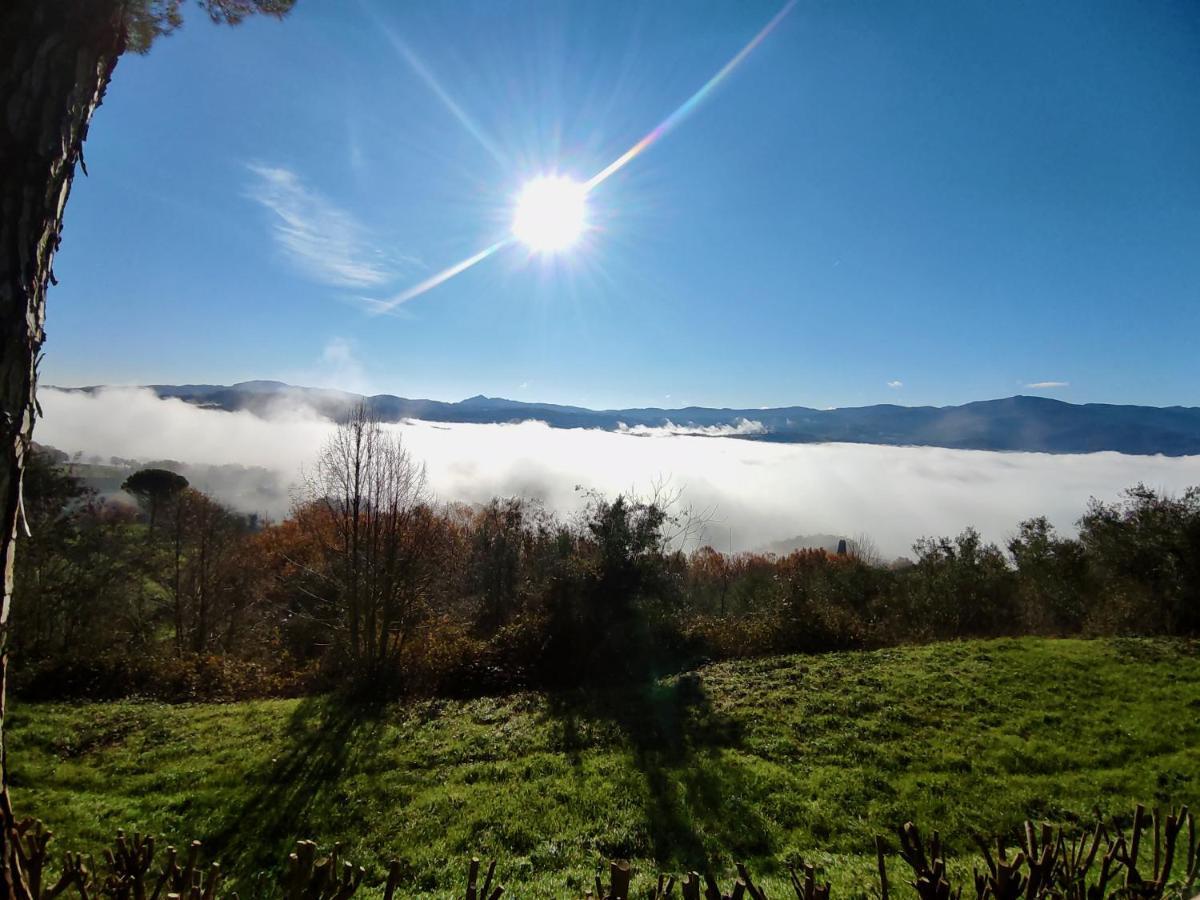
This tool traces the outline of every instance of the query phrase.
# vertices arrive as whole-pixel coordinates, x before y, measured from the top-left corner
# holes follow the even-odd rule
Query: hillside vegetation
[[[106,501],[88,490],[62,454],[36,452],[27,466],[25,507],[31,534],[16,562],[12,686],[26,700],[102,699],[135,696],[172,700],[244,700],[350,690],[384,699],[423,697],[463,698],[525,689],[560,690],[677,673],[718,659],[874,648],[937,640],[1047,635],[1195,637],[1200,634],[1200,485],[1175,497],[1138,484],[1113,504],[1092,500],[1078,522],[1078,537],[1059,534],[1043,516],[1022,521],[1002,549],[969,527],[955,537],[923,537],[913,545],[913,558],[883,563],[867,538],[840,542],[836,550],[726,554],[701,543],[711,511],[691,509],[664,483],[644,497],[583,492],[578,512],[561,518],[526,498],[498,498],[478,506],[439,502],[426,488],[423,468],[399,439],[362,410],[331,432],[285,520],[271,523],[240,515],[192,487],[181,473],[159,467],[136,470],[121,483],[132,505]]]
[[[1200,800],[1200,656],[1195,643],[1160,640],[1051,640],[1027,638],[721,663],[641,688],[358,708],[328,697],[212,705],[172,705],[132,701],[80,704],[13,704],[10,752],[15,803],[53,828],[58,848],[99,849],[119,826],[154,832],[175,843],[200,837],[247,897],[261,893],[298,836],[341,843],[377,885],[390,857],[402,860],[406,883],[419,893],[447,894],[460,885],[469,855],[496,855],[502,880],[524,896],[580,895],[601,859],[629,856],[642,871],[730,870],[734,859],[746,860],[771,884],[801,855],[834,882],[834,897],[865,895],[872,878],[874,837],[909,819],[944,832],[955,866],[967,865],[973,832],[1014,834],[1024,817],[1088,824],[1094,812],[1126,816],[1135,802],[1166,804]]]

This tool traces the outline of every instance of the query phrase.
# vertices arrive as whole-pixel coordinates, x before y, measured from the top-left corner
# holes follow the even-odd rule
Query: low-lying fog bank
[[[430,484],[440,499],[479,502],[502,494],[540,498],[550,509],[568,513],[581,503],[577,485],[613,494],[632,489],[645,494],[654,482],[669,478],[691,507],[716,509],[705,539],[722,549],[743,549],[751,549],[806,533],[868,534],[887,557],[907,554],[913,541],[924,535],[954,534],[973,524],[990,540],[1003,541],[1022,519],[1041,514],[1068,532],[1092,495],[1108,501],[1137,481],[1174,493],[1200,481],[1200,457],[1166,458],[1117,454],[1055,455],[841,444],[785,445],[639,429],[634,433],[552,429],[543,424],[485,425],[409,422],[385,427],[398,429],[411,453],[427,466]],[[270,418],[198,408],[139,389],[110,389],[92,395],[43,389],[39,396],[45,415],[34,431],[37,441],[86,457],[162,460],[232,468],[207,471],[204,487],[232,506],[277,518],[287,514],[291,489],[333,426],[306,409],[281,409]]]

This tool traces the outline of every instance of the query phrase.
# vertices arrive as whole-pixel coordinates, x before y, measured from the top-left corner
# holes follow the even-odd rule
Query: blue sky
[[[476,393],[593,406],[946,404],[1030,392],[1076,401],[1200,405],[1200,7],[1190,3],[801,2],[681,123],[592,192],[585,240],[555,257],[510,247],[387,315],[372,315],[369,302],[385,300],[507,235],[515,196],[526,179],[551,170],[587,180],[674,111],[772,18],[781,3],[480,2],[475,4],[301,1],[289,19],[217,29],[197,14],[144,57],[123,58],[85,146],[90,177],[76,179],[50,302],[44,384],[218,382],[263,378],[453,400]]]

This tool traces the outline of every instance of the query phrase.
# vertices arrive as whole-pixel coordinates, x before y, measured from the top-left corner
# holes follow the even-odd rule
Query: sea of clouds
[[[1003,542],[1023,519],[1042,514],[1068,533],[1091,497],[1115,500],[1123,489],[1139,482],[1173,493],[1200,482],[1200,457],[1129,456],[1110,452],[1079,455],[992,452],[850,444],[784,445],[647,428],[618,432],[554,429],[536,421],[509,425],[446,424],[414,421],[385,426],[399,431],[411,454],[426,465],[429,483],[439,499],[480,503],[494,496],[520,495],[542,500],[548,508],[568,516],[582,504],[579,487],[613,493],[632,490],[645,495],[656,482],[668,481],[693,508],[714,511],[704,539],[721,548],[753,549],[804,534],[869,535],[887,558],[910,553],[913,541],[924,535],[950,535],[972,524],[990,539]],[[278,518],[288,513],[294,486],[334,426],[309,410],[291,406],[266,417],[208,409],[159,398],[149,390],[117,388],[90,394],[44,389],[38,393],[45,417],[36,426],[35,439],[70,453],[229,467],[200,485],[237,508]]]

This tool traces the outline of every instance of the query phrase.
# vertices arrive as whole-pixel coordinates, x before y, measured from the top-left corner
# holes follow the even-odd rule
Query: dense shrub
[[[923,538],[914,547],[917,557],[915,565],[900,579],[903,601],[900,607],[912,635],[923,638],[944,638],[968,635],[1015,634],[1021,629],[1017,614],[1017,576],[997,546],[984,542],[974,528],[968,528],[956,538]],[[904,629],[904,622],[892,622],[892,629]]]
[[[64,656],[44,660],[19,671],[12,687],[20,695],[33,700],[68,699],[108,700],[134,696],[170,701],[231,701],[269,697],[298,696],[328,687],[314,670],[283,663],[274,667],[226,656],[187,654],[181,657],[167,655],[145,656],[110,653],[92,657]]]
[[[1018,615],[1026,631],[1042,634],[1061,634],[1077,632],[1084,626],[1097,591],[1085,550],[1080,541],[1060,538],[1044,516],[1021,523],[1018,535],[1009,541],[1008,549],[1017,570],[1017,593]]]
[[[1172,498],[1140,485],[1127,491],[1122,501],[1108,506],[1093,500],[1080,522],[1080,541],[1094,572],[1099,604],[1090,617],[1094,630],[1142,633],[1189,634],[1200,630],[1200,487],[1190,488],[1182,497]]]

